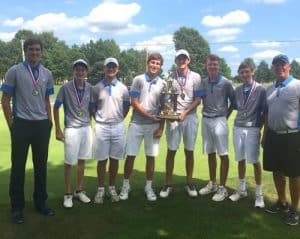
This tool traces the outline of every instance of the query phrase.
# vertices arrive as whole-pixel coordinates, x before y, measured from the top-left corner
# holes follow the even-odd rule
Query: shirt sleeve
[[[133,80],[129,95],[131,96],[129,97],[135,98],[139,98],[140,96],[140,87],[141,89],[139,80],[136,76]]]
[[[15,90],[16,84],[16,66],[13,66],[6,72],[4,82],[1,87],[1,91],[5,93],[7,93],[13,95]]]
[[[64,91],[64,86],[65,85],[61,86],[58,93],[54,104],[54,108],[58,108],[63,104],[64,100],[64,94],[65,96]]]
[[[193,92],[194,98],[197,97],[201,97],[200,84],[201,86],[201,76],[199,74],[195,74],[195,83],[193,87]]]

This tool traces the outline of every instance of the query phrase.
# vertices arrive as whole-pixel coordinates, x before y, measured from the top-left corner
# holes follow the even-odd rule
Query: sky
[[[231,70],[233,76],[237,74],[236,70],[238,66],[245,57],[252,57],[257,64],[264,59],[269,65],[273,56],[280,54],[287,54],[291,60],[295,59],[300,63],[300,43],[299,18],[300,0],[184,0],[141,0],[137,1],[121,0],[66,0],[34,1],[12,0],[1,2],[0,25],[0,40],[5,41],[10,41],[18,30],[26,29],[39,33],[45,31],[52,31],[57,38],[64,41],[70,46],[74,44],[81,45],[91,40],[96,41],[100,39],[114,39],[122,50],[133,48],[138,50],[145,49],[149,52],[157,51],[161,53],[165,60],[163,70],[167,71],[174,62],[174,56],[175,52],[173,40],[173,34],[181,27],[194,28],[208,42],[212,53],[216,54],[225,59]]]

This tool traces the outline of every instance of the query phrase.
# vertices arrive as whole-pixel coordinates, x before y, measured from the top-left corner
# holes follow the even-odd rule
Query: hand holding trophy
[[[170,73],[165,81],[167,82],[166,86],[162,92],[163,106],[159,116],[160,118],[164,119],[179,120],[180,118],[180,114],[176,112],[177,110],[177,99],[179,94],[176,89],[173,88],[172,85],[174,79],[172,78],[172,74]]]

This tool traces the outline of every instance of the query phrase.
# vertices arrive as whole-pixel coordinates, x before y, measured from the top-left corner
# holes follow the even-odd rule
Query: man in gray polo
[[[272,65],[272,69],[276,77],[276,82],[267,89],[267,121],[265,124],[262,144],[264,145],[263,162],[263,166],[264,170],[273,172],[273,179],[277,193],[277,202],[266,209],[266,212],[274,214],[284,213],[283,222],[293,226],[298,224],[299,218],[297,211],[299,202],[300,188],[300,117],[299,119],[300,111],[300,81],[294,78],[290,74],[291,67],[287,55],[278,55],[273,58]],[[289,186],[291,202],[290,208],[287,202],[286,193],[286,177],[289,177]]]
[[[208,73],[208,77],[203,80],[200,89],[203,100],[202,136],[203,150],[204,153],[208,154],[209,175],[210,180],[206,186],[199,190],[199,195],[205,195],[211,193],[216,192],[212,198],[213,201],[219,202],[224,200],[228,195],[226,187],[226,184],[229,166],[228,149],[228,126],[227,119],[232,111],[232,105],[234,98],[234,90],[231,82],[219,73],[220,63],[219,65],[220,60],[218,56],[212,54],[207,57],[206,66]],[[216,178],[216,170],[217,166],[216,157],[217,152],[221,159],[220,174],[220,185],[217,187]]]
[[[56,135],[56,139],[64,142],[64,174],[65,190],[63,206],[66,208],[73,208],[73,197],[84,203],[89,203],[91,200],[82,189],[84,177],[85,161],[92,157],[92,133],[90,112],[93,106],[92,97],[92,86],[86,81],[88,69],[88,65],[86,61],[82,59],[78,59],[73,64],[73,76],[74,78],[66,83],[59,89],[53,109]],[[76,190],[72,195],[71,190],[71,166],[77,164],[77,179]],[[62,131],[60,124],[60,116],[59,109],[63,104],[64,116],[64,131]]]
[[[46,205],[47,196],[46,182],[48,151],[49,142],[52,123],[51,110],[49,96],[54,93],[52,73],[40,63],[42,52],[42,44],[40,40],[34,39],[27,39],[24,43],[25,61],[11,67],[7,72],[5,76],[5,81],[1,88],[3,94],[1,100],[4,114],[11,133],[11,172],[9,190],[11,205],[13,222],[19,224],[25,223],[22,211],[25,205],[24,191],[25,169],[29,146],[31,145],[34,170],[34,188],[33,197],[36,208],[39,213],[48,216],[52,216],[56,213]],[[11,98],[13,103],[12,108],[10,104]]]

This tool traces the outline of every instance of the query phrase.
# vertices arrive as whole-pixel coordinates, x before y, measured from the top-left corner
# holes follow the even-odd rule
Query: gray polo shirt
[[[201,83],[200,89],[201,95],[203,99],[203,109],[202,113],[203,115],[211,118],[216,117],[227,116],[228,112],[229,104],[229,100],[232,105],[234,98],[234,89],[231,82],[227,79],[219,74],[215,81],[210,81],[209,77],[206,77]]]
[[[179,75],[176,71],[172,73],[171,77],[173,78],[173,82],[172,87],[174,91],[178,93],[177,104],[177,113],[181,113],[185,111],[192,103],[194,101],[195,97],[201,97],[200,91],[201,79],[200,75],[197,73],[190,70],[189,70],[186,75]],[[197,107],[192,111],[189,114],[196,113],[197,109]]]
[[[95,118],[96,122],[101,123],[119,123],[123,121],[124,117],[124,112],[128,109],[130,105],[130,101],[129,94],[127,87],[121,82],[119,80],[115,79],[110,83],[104,79],[103,79],[93,87],[93,93],[94,101],[97,107],[97,112],[96,110]]]
[[[151,80],[147,73],[136,76],[133,80],[132,85],[130,91],[130,98],[138,98],[141,105],[145,110],[148,113],[152,115],[159,115],[160,110],[161,106],[161,100],[162,95],[161,94],[163,90],[166,86],[166,81],[162,80],[158,75],[155,79]],[[131,121],[138,124],[151,124],[155,122],[147,118],[141,114],[135,109],[133,110]]]
[[[261,127],[263,122],[262,121],[262,117],[263,113],[266,108],[266,91],[262,85],[254,81],[252,81],[251,85],[247,87],[244,83],[235,89],[235,98],[234,107],[237,111],[236,117],[234,121],[234,125],[240,127]]]
[[[277,131],[280,130],[295,129],[300,128],[300,119],[299,114],[300,114],[299,110],[300,104],[299,102],[300,98],[300,81],[290,76],[281,83],[282,84],[276,85],[276,82],[270,86],[267,90],[267,96],[268,118],[268,127],[273,130]]]
[[[63,85],[59,90],[54,106],[55,108],[59,108],[63,104],[64,112],[64,124],[66,128],[77,128],[90,125],[90,117],[89,108],[92,103],[92,86],[87,82],[84,83],[84,88],[80,89],[76,84],[74,80],[71,80]]]
[[[12,101],[13,103],[12,110],[13,116],[28,120],[41,120],[48,119],[48,114],[47,116],[45,97],[50,95],[54,93],[52,73],[46,68],[43,65],[39,64],[36,70],[36,74],[32,74],[32,70],[26,61],[13,66],[7,71],[5,76],[5,80],[1,88],[2,92],[12,95],[13,99]]]

